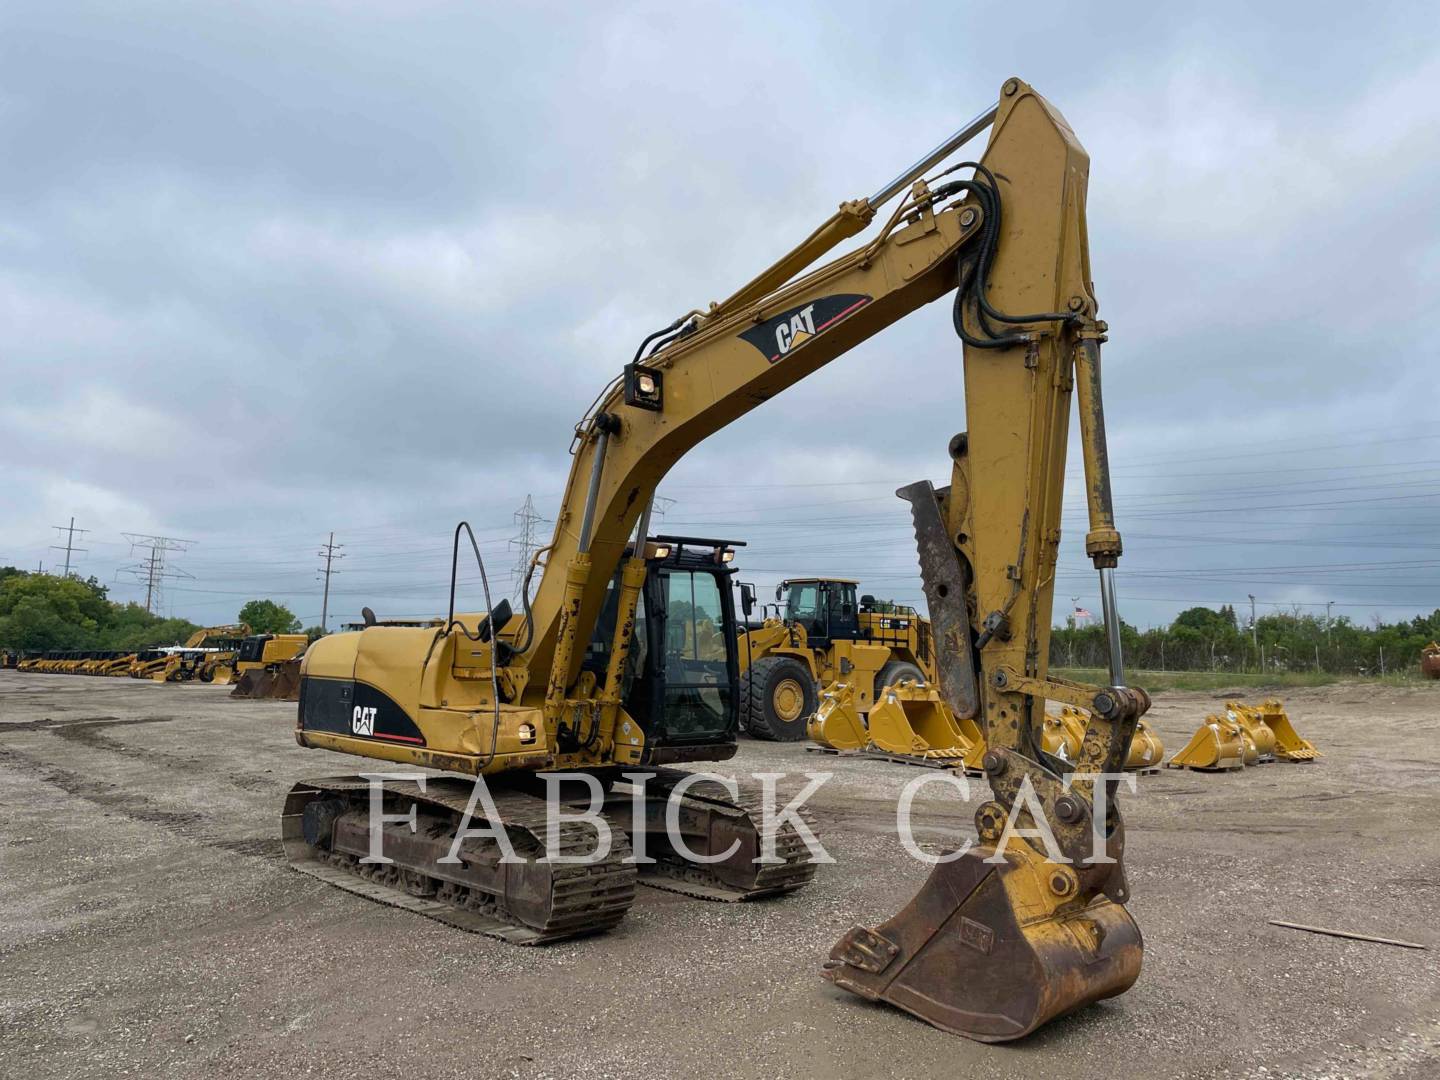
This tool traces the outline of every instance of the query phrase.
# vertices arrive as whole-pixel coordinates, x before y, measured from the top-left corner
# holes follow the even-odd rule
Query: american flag
[[[1088,620],[1093,618],[1092,613],[1087,610],[1077,606],[1074,611],[1074,616],[1077,621],[1082,620]]]

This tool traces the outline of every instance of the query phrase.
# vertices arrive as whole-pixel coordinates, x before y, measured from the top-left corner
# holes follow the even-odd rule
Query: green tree
[[[270,600],[257,600],[248,601],[239,611],[238,621],[248,624],[254,633],[296,633],[300,631],[302,623],[289,609]]]
[[[310,644],[322,637],[326,636],[327,632],[324,627],[318,625],[305,628],[305,633]]]

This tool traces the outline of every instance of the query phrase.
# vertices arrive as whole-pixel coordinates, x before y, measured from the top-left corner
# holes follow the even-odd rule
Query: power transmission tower
[[[541,545],[537,526],[545,522],[535,509],[532,498],[528,493],[523,506],[513,514],[513,519],[519,530],[518,534],[507,542],[509,547],[517,552],[516,561],[512,568],[512,595],[519,600],[532,558]]]
[[[145,606],[147,613],[152,613],[161,606],[164,579],[194,579],[192,575],[180,569],[166,566],[166,552],[183,552],[196,541],[143,534],[123,533],[131,545],[131,554],[144,553],[140,562],[120,568],[116,573],[125,573],[146,584],[146,597]]]
[[[328,598],[331,574],[341,572],[333,569],[333,562],[345,556],[338,551],[344,546],[334,543],[334,534],[332,530],[327,542],[321,545],[318,555],[324,559],[323,577],[324,585],[324,592],[322,602],[322,608],[321,629],[328,632],[327,620],[328,616]]]
[[[86,553],[89,549],[75,548],[74,543],[75,534],[79,533],[82,537],[89,530],[77,529],[74,524],[75,520],[72,515],[68,526],[54,526],[58,533],[66,533],[66,543],[62,545],[51,545],[52,549],[65,551],[65,560],[62,576],[67,578],[71,576],[71,565],[72,553]]]

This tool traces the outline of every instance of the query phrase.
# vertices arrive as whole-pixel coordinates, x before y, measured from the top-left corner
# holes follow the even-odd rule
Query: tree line
[[[1371,625],[1359,625],[1346,616],[1328,617],[1291,611],[1258,616],[1252,625],[1239,619],[1233,606],[1227,605],[1217,609],[1196,606],[1180,613],[1169,626],[1142,631],[1122,622],[1122,640],[1127,666],[1152,670],[1248,672],[1316,671],[1340,675],[1367,675],[1418,671],[1422,647],[1440,638],[1440,611],[1389,624],[1377,617]],[[1105,667],[1107,654],[1105,627],[1099,624],[1060,627],[1053,630],[1050,662],[1053,666]]]
[[[165,618],[151,613],[139,604],[110,601],[106,588],[93,577],[84,579],[23,571],[13,567],[0,567],[0,647],[26,652],[60,650],[137,650],[181,644],[201,627],[183,618]],[[240,609],[236,621],[248,624],[254,633],[299,633],[302,622],[283,606],[269,600],[251,600]],[[320,628],[311,628],[311,638],[320,636]]]

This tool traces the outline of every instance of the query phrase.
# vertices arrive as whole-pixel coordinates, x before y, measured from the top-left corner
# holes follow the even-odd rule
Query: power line
[[[506,545],[517,552],[516,561],[512,568],[512,594],[517,600],[522,599],[521,592],[524,588],[531,561],[540,544],[537,526],[545,520],[535,509],[532,496],[527,494],[524,503],[513,515],[513,519],[520,532],[508,541]]]
[[[333,569],[333,561],[346,556],[337,552],[345,545],[337,545],[334,541],[334,532],[330,531],[327,543],[322,545],[318,555],[324,559],[323,577],[324,589],[322,602],[321,629],[328,633],[328,602],[330,591],[330,579],[333,573],[341,572]]]
[[[141,551],[148,551],[147,555],[138,563],[119,568],[117,573],[125,573],[146,584],[146,597],[145,606],[147,613],[153,613],[161,604],[163,581],[168,578],[193,580],[194,576],[181,569],[166,567],[166,552],[183,552],[196,541],[145,534],[122,533],[131,544],[131,554]]]

